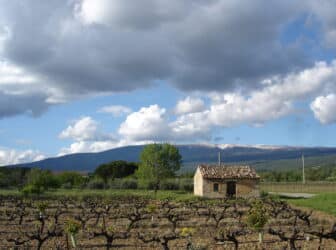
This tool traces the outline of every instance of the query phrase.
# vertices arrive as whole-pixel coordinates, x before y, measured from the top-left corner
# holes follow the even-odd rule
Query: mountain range
[[[199,145],[192,144],[188,145],[177,145],[182,156],[183,162],[182,171],[192,170],[200,163],[218,163],[218,153],[220,152],[222,163],[245,163],[280,160],[289,159],[299,159],[303,153],[307,157],[320,157],[336,155],[336,148],[324,147],[300,147],[278,146],[254,145],[234,145],[230,144],[214,145]],[[70,171],[93,172],[95,168],[101,164],[116,160],[122,160],[135,162],[139,161],[139,156],[145,145],[139,145],[135,146],[127,146],[96,153],[80,153],[45,159],[40,161],[9,166],[10,167],[37,167],[54,171]]]

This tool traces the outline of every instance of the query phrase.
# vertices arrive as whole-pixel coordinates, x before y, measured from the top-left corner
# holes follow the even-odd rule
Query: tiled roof
[[[198,167],[200,170],[201,174],[204,178],[211,179],[259,179],[260,177],[256,172],[254,169],[249,166],[228,166],[208,165],[199,165]]]

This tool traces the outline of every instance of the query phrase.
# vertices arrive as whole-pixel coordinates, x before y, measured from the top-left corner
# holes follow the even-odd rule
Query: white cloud
[[[103,132],[99,126],[99,123],[92,118],[88,116],[82,118],[75,121],[59,134],[59,138],[64,139],[71,139],[75,141],[68,147],[61,148],[59,155],[63,155],[72,153],[91,152],[97,152],[113,148],[118,146],[120,142],[117,141],[116,137],[111,134]]]
[[[227,93],[214,93],[210,94],[211,102],[210,107],[203,112],[186,114],[181,116],[172,124],[174,132],[179,132],[181,136],[195,133],[198,134],[204,131],[210,131],[214,127],[230,127],[245,124],[249,124],[255,126],[260,126],[266,122],[280,118],[295,112],[295,102],[302,100],[306,100],[315,96],[320,93],[327,93],[335,89],[336,77],[336,60],[331,63],[319,62],[312,67],[299,72],[290,74],[282,78],[278,77],[264,79],[263,84],[263,88],[252,91],[246,95],[237,92]]]
[[[331,95],[317,97],[311,104],[311,108],[314,114],[315,118],[321,122],[323,124],[327,124],[336,123],[336,95],[334,94],[329,94]]]
[[[176,106],[175,109],[175,113],[179,115],[189,113],[193,113],[203,111],[205,107],[204,102],[202,99],[198,98],[193,98],[189,96],[184,99],[179,101]]]
[[[171,123],[170,124],[174,137],[175,138],[179,140],[197,140],[201,138],[208,138],[210,134],[211,130],[211,124],[209,120],[209,111],[205,111],[203,112],[199,112],[187,114],[185,114],[177,118],[177,120]]]
[[[77,5],[75,9],[75,16],[77,16],[85,24],[104,23],[109,21],[107,20],[111,19],[111,17],[113,14],[113,1],[107,0],[83,0],[81,4]]]
[[[3,89],[3,86],[10,85],[34,84],[38,82],[37,78],[24,71],[23,69],[17,66],[11,64],[5,61],[0,61],[0,85]],[[15,86],[17,91],[19,91],[19,87]]]
[[[263,80],[262,88],[252,91],[247,94],[237,92],[227,93],[212,93],[207,96],[211,100],[210,104],[207,108],[202,100],[187,97],[177,103],[175,110],[179,114],[176,119],[172,120],[165,108],[155,105],[141,108],[137,111],[129,114],[118,129],[119,139],[112,141],[100,140],[97,134],[97,122],[87,117],[68,127],[61,136],[76,139],[67,152],[94,152],[114,147],[147,142],[174,141],[185,142],[205,140],[209,140],[218,128],[237,126],[247,124],[254,126],[261,126],[269,121],[275,120],[296,112],[296,102],[301,101],[306,101],[319,95],[335,90],[336,74],[336,61],[329,64],[320,61],[312,67],[283,77],[271,77]],[[332,95],[325,98],[320,97],[311,105],[316,117],[324,123],[332,122],[331,111],[334,107]]]
[[[132,141],[155,140],[153,141],[164,140],[170,138],[170,129],[168,126],[167,113],[165,108],[161,108],[157,105],[152,105],[150,106],[141,108],[139,111],[129,114],[124,122],[120,126],[119,130],[119,134],[123,136],[127,141]]]
[[[12,149],[1,149],[0,147],[0,166],[3,166],[15,164],[38,161],[42,160],[46,158],[43,154],[38,151],[30,150],[20,151]]]
[[[89,152],[98,152],[106,150],[117,147],[118,145],[119,144],[114,141],[77,141],[73,143],[68,147],[65,147],[61,149],[59,154],[57,155],[60,156],[68,154],[80,153]]]
[[[98,123],[95,121],[90,117],[84,117],[80,119],[75,121],[72,125],[70,125],[64,130],[60,133],[59,137],[62,139],[73,139],[77,141],[86,140],[91,140],[96,137],[96,134],[98,130]]]
[[[113,116],[118,117],[123,116],[121,115],[127,114],[133,111],[128,107],[120,105],[111,105],[113,106],[108,106],[102,107],[102,108],[98,110],[98,112],[103,113],[111,113]]]

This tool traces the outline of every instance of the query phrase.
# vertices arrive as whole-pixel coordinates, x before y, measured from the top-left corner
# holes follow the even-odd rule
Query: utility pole
[[[305,183],[305,164],[304,155],[302,152],[302,181],[304,185]]]
[[[221,153],[219,150],[218,155],[218,166],[221,166]]]

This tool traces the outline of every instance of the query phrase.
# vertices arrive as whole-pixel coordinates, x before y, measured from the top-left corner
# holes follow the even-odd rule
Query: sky
[[[0,0],[0,166],[31,161],[79,152],[97,152],[117,147],[155,142],[206,144],[273,145],[336,147],[336,27],[336,0],[279,1],[259,0],[140,0],[136,1],[126,0]]]

